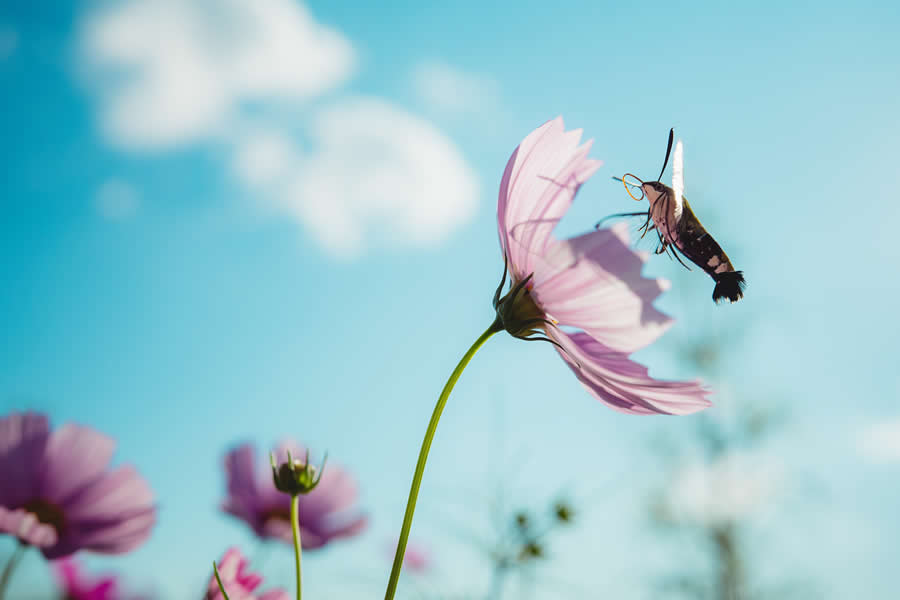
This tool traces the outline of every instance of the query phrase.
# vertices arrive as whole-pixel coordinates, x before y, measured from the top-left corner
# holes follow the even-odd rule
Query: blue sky
[[[0,226],[0,316],[0,408],[46,410],[57,424],[73,419],[119,439],[118,461],[137,463],[160,497],[160,523],[151,540],[133,555],[91,562],[158,586],[167,598],[190,598],[201,587],[209,562],[231,544],[253,548],[248,532],[216,511],[222,492],[221,456],[232,443],[251,439],[262,447],[286,435],[301,439],[357,472],[372,527],[363,538],[338,544],[306,560],[309,594],[353,598],[381,593],[389,564],[382,547],[397,534],[419,441],[436,395],[459,356],[491,320],[490,298],[501,271],[494,217],[497,186],[506,160],[522,136],[560,113],[570,128],[581,127],[606,165],[582,190],[560,233],[585,231],[601,216],[635,207],[609,175],[657,172],[670,126],[685,142],[686,197],[748,279],[747,298],[734,306],[713,306],[709,279],[656,256],[645,270],[676,282],[658,304],[679,320],[663,342],[638,354],[659,377],[693,376],[676,357],[693,330],[720,332],[730,341],[716,410],[726,415],[734,398],[777,406],[791,421],[766,450],[787,482],[817,480],[813,492],[781,495],[759,520],[764,561],[818,581],[824,597],[890,597],[897,559],[900,445],[896,244],[900,74],[897,3],[754,3],[746,5],[647,3],[381,3],[272,1],[248,16],[231,1],[180,6],[127,0],[123,3],[0,8],[0,153],[5,164]],[[673,566],[681,553],[648,534],[641,506],[657,467],[649,444],[660,434],[684,433],[692,419],[627,417],[593,402],[550,348],[497,336],[476,358],[455,391],[435,441],[413,534],[434,546],[440,569],[426,585],[439,589],[466,571],[477,591],[488,572],[448,528],[448,511],[483,533],[489,496],[502,487],[515,501],[536,506],[563,488],[590,505],[583,527],[560,546],[551,575],[614,598],[645,598],[649,566]],[[42,563],[32,555],[18,579],[20,586],[40,585]],[[270,575],[278,576],[283,552],[273,552]],[[542,586],[534,597],[557,597]]]

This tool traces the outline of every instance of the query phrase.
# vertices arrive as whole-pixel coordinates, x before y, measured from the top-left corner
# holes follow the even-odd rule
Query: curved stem
[[[473,344],[464,355],[451,374],[439,397],[428,425],[420,451],[414,474],[400,535],[384,600],[392,600],[395,594],[411,527],[418,495],[428,455],[440,417],[452,389],[470,360],[485,342],[495,333],[504,328],[498,317]]]
[[[302,544],[300,535],[299,516],[299,494],[293,494],[291,500],[291,507],[290,514],[295,554],[296,586],[296,596],[297,600],[301,600],[301,556]]]
[[[496,564],[492,572],[490,587],[487,597],[487,600],[500,600],[502,595],[503,587],[507,572],[508,567],[501,564]]]
[[[2,600],[5,596],[5,592],[14,570],[24,554],[26,547],[24,544],[19,544],[16,549],[10,557],[0,577],[0,600]]]

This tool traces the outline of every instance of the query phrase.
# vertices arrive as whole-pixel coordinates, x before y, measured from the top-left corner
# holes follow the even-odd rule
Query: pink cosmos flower
[[[501,299],[503,281],[494,298],[501,326],[517,338],[549,340],[590,393],[616,410],[632,414],[688,414],[709,406],[708,392],[699,381],[685,382],[660,381],[650,377],[645,367],[629,359],[629,354],[655,341],[673,321],[652,306],[652,301],[669,285],[665,280],[642,278],[641,271],[647,255],[631,250],[626,226],[595,231],[565,240],[556,239],[551,233],[572,202],[578,189],[602,164],[586,157],[593,141],[579,145],[582,130],[565,131],[562,119],[557,117],[528,135],[511,155],[502,178],[498,206],[498,224],[501,246],[511,279],[511,290]]]
[[[277,490],[273,481],[272,471],[268,464],[260,470],[252,444],[244,444],[230,451],[225,460],[228,496],[222,504],[223,510],[247,522],[259,538],[275,538],[293,544],[290,520],[290,495]],[[309,493],[299,495],[299,517],[302,545],[305,550],[320,548],[334,539],[356,535],[366,527],[367,519],[355,506],[359,494],[356,481],[347,471],[329,462],[325,467],[318,485]],[[279,463],[287,460],[287,450],[295,457],[303,457],[306,451],[296,443],[282,443],[275,452]]]
[[[51,432],[46,416],[34,413],[14,413],[0,420],[0,533],[17,537],[23,543],[38,547],[50,559],[65,557],[81,549],[110,554],[130,551],[147,539],[155,520],[153,497],[146,481],[130,466],[108,469],[115,445],[112,439],[90,428],[67,424]]]
[[[225,590],[230,600],[289,600],[290,596],[285,590],[277,588],[258,596],[252,592],[262,583],[262,576],[253,573],[247,572],[248,562],[237,548],[230,548],[225,553],[222,559],[217,564],[218,572]],[[205,600],[225,600],[214,574],[210,579]]]
[[[117,578],[113,576],[104,576],[96,578],[92,578],[85,575],[78,563],[72,557],[53,562],[53,566],[61,591],[61,600],[125,600],[126,596],[121,591]]]

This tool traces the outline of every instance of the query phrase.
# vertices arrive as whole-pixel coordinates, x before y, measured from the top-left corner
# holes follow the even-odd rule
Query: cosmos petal
[[[155,521],[155,510],[151,491],[146,481],[131,467],[109,470],[109,464],[115,445],[113,439],[88,427],[68,423],[51,432],[46,417],[30,414],[23,415],[13,414],[0,420],[0,446],[3,450],[0,460],[3,489],[15,488],[15,492],[3,493],[0,503],[0,530],[15,536],[26,543],[40,548],[45,557],[52,559],[61,558],[82,549],[111,553],[123,552],[134,548],[148,537]]]
[[[0,488],[0,506],[13,507],[18,506],[32,498],[39,483],[34,475],[39,470],[50,434],[49,422],[45,415],[34,413],[14,413],[0,419],[0,472],[4,481]]]
[[[240,469],[229,469],[228,497],[222,503],[223,510],[246,521],[260,538],[277,539],[292,544],[292,533],[289,519],[290,495],[276,490],[268,461],[262,469],[246,459],[254,454],[245,444],[228,453],[235,456],[226,459],[226,465],[233,467],[240,464]],[[326,546],[332,539],[357,534],[364,528],[366,521],[355,506],[359,498],[358,484],[349,471],[330,461],[325,467],[319,485],[309,493],[299,497],[299,516],[303,548],[310,549]],[[277,463],[286,462],[288,449],[294,459],[305,460],[306,448],[291,440],[284,440],[273,451]],[[243,487],[253,487],[255,491],[251,494],[244,493]]]
[[[0,534],[7,534],[17,538],[26,544],[42,548],[51,547],[57,543],[58,536],[56,530],[53,526],[39,522],[35,515],[21,508],[12,510],[0,506]]]
[[[41,472],[39,495],[44,499],[60,504],[65,504],[70,497],[78,494],[102,475],[109,464],[116,445],[112,438],[90,428],[72,424],[65,424],[57,429],[51,434],[46,447]]]
[[[509,160],[501,182],[498,205],[498,225],[502,249],[508,254],[510,269],[519,280],[531,272],[531,257],[540,255],[551,241],[551,234],[559,220],[568,209],[580,185],[590,177],[602,163],[586,157],[592,142],[579,146],[581,130],[565,131],[562,119],[558,118],[544,124],[523,140]]]
[[[618,411],[631,414],[662,414],[685,415],[707,408],[711,404],[707,398],[710,392],[698,381],[661,381],[650,377],[647,368],[629,359],[627,355],[610,349],[585,333],[568,334],[556,328],[548,328],[547,334],[562,347],[560,354],[586,388],[596,397]]]
[[[282,589],[273,589],[259,596],[254,593],[255,589],[261,585],[263,579],[260,575],[250,572],[248,562],[237,548],[229,548],[217,564],[217,568],[223,585],[229,597],[235,600],[283,600],[290,600],[287,592]],[[223,600],[223,596],[214,574],[209,579],[205,600]]]
[[[538,303],[550,317],[562,325],[582,329],[611,348],[626,353],[631,353],[650,344],[666,331],[673,321],[651,304],[668,285],[665,280],[645,278],[641,274],[643,258],[629,247],[627,230],[623,224],[610,230],[595,231],[567,240],[554,243],[543,256],[534,260],[534,285],[532,292]]]
[[[70,500],[66,513],[67,521],[92,520],[103,518],[116,518],[124,514],[142,512],[153,507],[153,494],[147,482],[141,477],[133,466],[126,465],[105,473],[89,488]]]
[[[301,496],[300,507],[304,514],[318,516],[330,512],[341,511],[352,507],[359,495],[359,490],[356,480],[346,471],[334,465],[326,465],[318,486],[307,495]]]

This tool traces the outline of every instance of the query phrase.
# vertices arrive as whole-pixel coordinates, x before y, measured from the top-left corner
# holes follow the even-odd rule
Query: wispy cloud
[[[892,420],[871,424],[861,429],[857,435],[857,449],[862,456],[871,461],[879,463],[900,462],[900,417]]]
[[[175,0],[133,0],[91,13],[82,27],[82,46],[87,64],[97,76],[102,108],[100,115],[103,130],[114,144],[129,148],[164,148],[199,140],[216,133],[234,118],[242,102],[283,100],[294,101],[308,100],[342,83],[352,72],[355,54],[351,45],[340,33],[316,23],[303,5],[291,0],[223,0],[219,2],[182,2]]]
[[[356,256],[370,240],[381,244],[427,246],[437,244],[475,213],[478,190],[477,177],[450,141],[432,124],[380,100],[368,98],[345,99],[316,114],[310,128],[314,152],[293,162],[293,174],[277,203],[296,218],[329,250],[344,257]],[[279,155],[282,151],[271,147],[270,151]]]
[[[101,184],[96,193],[94,200],[95,207],[98,213],[104,218],[111,221],[120,221],[129,219],[136,214],[140,206],[140,197],[136,189],[128,182],[118,178],[110,178]]]
[[[317,23],[303,5],[292,0],[198,2],[131,0],[91,12],[81,27],[81,47],[92,86],[97,92],[100,126],[112,145],[131,151],[163,151],[194,143],[221,143],[229,148],[226,172],[252,189],[269,207],[296,220],[327,251],[343,257],[355,257],[371,245],[430,245],[442,241],[474,213],[478,192],[477,177],[454,144],[431,123],[379,98],[342,98],[306,111],[303,122],[283,118],[287,108],[320,98],[347,80],[354,70],[355,53],[351,43],[341,33]]]
[[[430,107],[441,112],[465,114],[466,113],[493,112],[500,103],[499,85],[492,79],[483,75],[466,72],[445,63],[431,60],[420,63],[413,72],[413,86],[418,97]]]
[[[767,504],[779,489],[783,476],[781,465],[763,456],[741,452],[731,452],[710,463],[698,463],[687,466],[678,472],[671,485],[667,500],[667,509],[677,517],[703,523],[721,523],[749,517]]]
[[[15,53],[18,46],[18,33],[10,26],[0,24],[0,62],[9,58]]]

